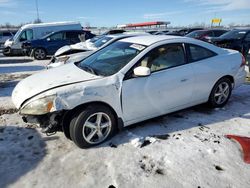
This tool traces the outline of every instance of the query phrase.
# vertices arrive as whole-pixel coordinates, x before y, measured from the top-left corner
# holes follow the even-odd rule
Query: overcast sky
[[[89,22],[91,26],[115,26],[118,24],[134,23],[138,22],[153,21],[170,21],[172,26],[183,26],[196,23],[204,23],[209,24],[211,19],[214,17],[222,18],[223,22],[222,24],[226,25],[233,22],[239,24],[250,24],[250,0],[176,0],[172,1],[160,0],[105,0],[70,0],[38,0],[40,16],[43,22],[62,21],[80,21],[83,25],[87,22]],[[35,0],[0,0],[0,24],[10,23],[15,24],[30,22],[36,19],[36,5]]]

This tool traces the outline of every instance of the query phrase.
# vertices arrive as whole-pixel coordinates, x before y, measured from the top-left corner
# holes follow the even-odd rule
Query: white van
[[[82,25],[78,22],[53,22],[55,23],[50,23],[32,24],[28,24],[21,27],[12,39],[7,40],[4,45],[4,49],[3,54],[6,55],[21,55],[22,53],[22,43],[28,40],[30,40],[39,39],[52,32],[54,32],[64,30],[82,30]]]

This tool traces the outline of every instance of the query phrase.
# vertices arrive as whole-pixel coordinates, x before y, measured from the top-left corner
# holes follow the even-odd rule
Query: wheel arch
[[[117,113],[113,108],[112,106],[104,102],[98,101],[92,101],[94,102],[90,102],[82,104],[81,104],[70,110],[64,113],[66,114],[63,116],[62,125],[62,129],[66,137],[70,139],[69,126],[71,119],[77,114],[81,111],[88,107],[88,106],[93,105],[102,105],[108,107],[112,112],[115,116],[116,121],[118,130],[119,129],[120,131],[124,126],[122,118],[118,117]]]
[[[234,77],[231,75],[226,75],[221,77],[217,80],[216,81],[215,83],[214,83],[212,88],[211,89],[207,100],[209,100],[210,97],[213,90],[213,89],[217,83],[218,82],[222,79],[224,78],[228,78],[232,84],[232,88],[234,88],[234,82],[235,84]]]
[[[39,46],[37,47],[35,47],[34,50],[39,49],[43,49],[46,53],[47,55],[47,51],[45,47]]]
[[[48,52],[47,52],[46,48],[38,46],[39,47],[34,47],[32,51],[34,52],[31,52],[33,57],[35,56],[35,50],[39,49],[43,49],[45,52],[47,57]]]

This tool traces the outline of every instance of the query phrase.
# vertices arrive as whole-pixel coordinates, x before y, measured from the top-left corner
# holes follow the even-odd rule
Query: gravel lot
[[[241,148],[237,143],[224,137],[228,134],[240,135],[250,137],[250,85],[246,84],[234,91],[229,103],[225,108],[212,110],[202,106],[198,106],[138,124],[128,128],[121,132],[111,140],[97,147],[84,150],[77,148],[71,141],[66,139],[62,132],[50,137],[40,133],[40,129],[35,125],[23,123],[20,116],[16,113],[10,98],[12,90],[18,81],[38,71],[42,70],[48,61],[37,61],[24,57],[4,57],[0,55],[0,187],[88,187],[102,188],[115,187],[119,188],[136,187],[193,187],[204,187],[237,188],[250,187],[250,165],[243,162]]]

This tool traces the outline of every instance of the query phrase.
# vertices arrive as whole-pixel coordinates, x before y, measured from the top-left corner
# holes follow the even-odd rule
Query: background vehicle
[[[183,28],[185,29],[181,29],[174,32],[180,35],[180,36],[184,36],[194,31],[198,30],[202,30],[204,28]]]
[[[14,36],[17,31],[18,30],[15,30],[11,29],[13,30],[6,29],[2,29],[4,30],[0,30],[0,50],[4,48],[4,44],[6,40],[10,39]]]
[[[232,89],[244,83],[246,74],[244,70],[245,61],[239,52],[232,50],[220,48],[205,42],[184,37],[150,35],[146,36],[131,37],[117,41],[97,51],[80,62],[68,64],[57,68],[35,74],[19,82],[13,92],[12,97],[13,102],[26,122],[38,122],[45,133],[49,133],[61,130],[78,146],[82,148],[89,147],[99,144],[110,138],[119,128],[195,105],[207,102],[213,107],[223,107],[229,100]]]
[[[120,29],[112,29],[114,30],[110,30],[103,33],[100,35],[108,35],[117,34],[121,34],[127,31]]]
[[[154,35],[164,35],[168,33],[170,31],[167,30],[163,30],[165,31],[159,31],[154,33]]]
[[[241,52],[246,58],[250,48],[250,29],[234,29],[224,34],[217,38],[212,38],[212,43],[220,47],[237,50],[237,51]]]
[[[35,40],[33,40],[23,43],[22,49],[28,54],[31,52],[31,56],[38,60],[40,60],[44,59],[48,56],[50,56],[54,54],[57,50],[63,46],[68,45],[74,44],[80,42],[81,36],[81,35],[85,36],[85,39],[89,39],[89,38],[94,36],[93,34],[88,31],[80,30],[65,30],[67,31],[62,31],[54,32],[48,35],[41,39]]]
[[[207,42],[211,41],[211,38],[214,37],[218,37],[222,35],[227,32],[228,32],[227,30],[219,29],[211,29],[207,30],[197,30],[190,33],[184,36],[194,38],[200,40],[206,41]]]
[[[100,38],[94,42],[90,42],[86,41],[87,42],[81,42],[77,44],[68,46],[65,46],[59,49],[52,58],[50,62],[47,66],[47,69],[56,67],[67,63],[71,63],[80,61],[91,54],[96,50],[111,44],[116,41],[126,38],[142,35],[149,35],[146,33],[136,33],[126,32],[128,33],[109,35],[107,35]]]
[[[30,40],[40,39],[41,38],[50,33],[62,30],[82,30],[80,23],[76,22],[56,22],[54,23],[49,23],[33,24],[29,24],[22,26],[11,40],[10,39],[5,42],[3,54],[7,56],[12,55],[21,55],[23,54],[22,47],[23,42]]]

